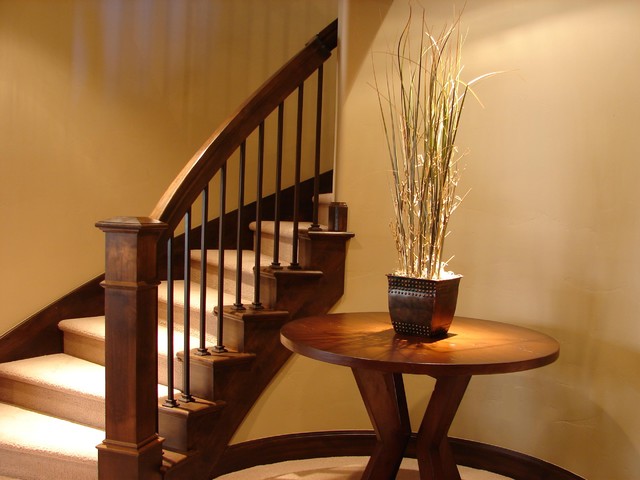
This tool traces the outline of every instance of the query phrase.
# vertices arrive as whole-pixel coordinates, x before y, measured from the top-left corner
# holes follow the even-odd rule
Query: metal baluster
[[[184,402],[191,402],[195,400],[190,393],[190,281],[191,277],[190,266],[190,253],[191,213],[190,207],[185,214],[184,253],[184,306],[183,310],[184,314],[183,322],[184,326],[183,365],[183,391],[181,400]]]
[[[224,235],[224,218],[226,207],[226,162],[220,170],[220,206],[218,246],[218,302],[217,309],[218,313],[217,334],[217,343],[212,350],[216,353],[228,352],[223,341],[224,319],[224,247],[223,243]]]
[[[209,190],[208,185],[204,189],[202,195],[202,212],[200,248],[201,248],[200,277],[200,313],[199,336],[199,345],[196,354],[200,356],[204,356],[210,354],[206,347],[206,297],[207,275],[207,255],[206,228],[208,220],[208,214]]]
[[[276,182],[275,205],[273,235],[273,260],[271,263],[271,268],[283,268],[280,264],[280,198],[282,190],[282,148],[284,132],[284,101],[278,107],[278,131],[276,157]]]
[[[303,104],[304,90],[304,83],[299,86],[298,91],[297,129],[296,138],[295,178],[294,191],[293,222],[292,261],[288,269],[301,269],[298,260],[298,251],[299,207],[300,173],[301,165],[302,139]]]
[[[281,207],[280,203],[281,199],[282,166],[283,154],[284,108],[283,101],[278,108],[278,120],[276,163],[275,205],[274,220],[274,243],[273,260],[271,266],[273,269],[278,269],[282,268],[279,261],[280,241],[280,213]]]
[[[314,178],[313,218],[312,224],[309,230],[312,231],[320,231],[321,229],[318,221],[319,213],[319,194],[320,162],[321,140],[322,107],[323,91],[323,65],[320,65],[318,69],[317,84],[317,100],[316,123],[315,163]]]
[[[167,381],[168,393],[167,398],[162,404],[167,407],[177,407],[179,403],[175,400],[174,391],[174,340],[173,336],[174,326],[174,302],[173,267],[172,263],[173,251],[173,233],[167,241]]]
[[[261,252],[262,212],[263,166],[264,166],[264,121],[262,121],[259,126],[258,153],[257,180],[256,222],[255,258],[254,275],[254,299],[252,305],[252,309],[264,309],[260,300],[260,278],[261,280],[260,269]]]
[[[242,242],[243,227],[242,222],[243,218],[242,211],[244,204],[244,193],[245,185],[244,181],[245,177],[246,155],[246,141],[243,141],[240,147],[238,191],[237,238],[236,254],[236,296],[234,306],[235,310],[246,310],[242,302],[242,265],[243,261]]]

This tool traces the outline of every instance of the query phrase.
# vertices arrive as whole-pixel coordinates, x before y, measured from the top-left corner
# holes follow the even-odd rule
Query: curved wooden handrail
[[[278,105],[282,102],[306,79],[318,69],[331,55],[331,51],[337,44],[337,19],[314,38],[295,56],[281,68],[268,80],[232,115],[222,124],[195,154],[165,192],[152,212],[150,216],[169,225],[168,231],[173,231],[182,219],[186,211],[195,201],[211,179],[240,145]]]

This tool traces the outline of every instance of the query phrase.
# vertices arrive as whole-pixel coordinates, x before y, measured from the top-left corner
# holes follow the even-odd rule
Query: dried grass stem
[[[482,77],[465,84],[461,79],[461,49],[463,40],[459,30],[459,20],[438,35],[433,35],[428,27],[423,12],[422,21],[422,34],[417,46],[412,44],[411,14],[400,36],[394,53],[390,53],[384,84],[380,85],[374,71],[374,78],[391,163],[392,193],[395,216],[392,226],[399,262],[398,275],[435,279],[440,278],[443,270],[443,247],[450,216],[462,200],[456,193],[459,179],[459,158],[455,144],[462,110],[470,85]]]

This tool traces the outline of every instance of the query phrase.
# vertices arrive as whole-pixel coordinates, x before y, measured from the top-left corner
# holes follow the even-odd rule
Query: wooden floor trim
[[[350,430],[344,431],[312,432],[271,437],[230,445],[216,468],[216,476],[255,466],[286,461],[339,456],[369,456],[375,442],[375,434],[371,431],[363,431]],[[557,466],[531,456],[494,446],[464,439],[450,438],[456,461],[459,465],[485,470],[517,480],[586,480],[581,477]],[[409,444],[405,457],[415,458],[415,434]]]

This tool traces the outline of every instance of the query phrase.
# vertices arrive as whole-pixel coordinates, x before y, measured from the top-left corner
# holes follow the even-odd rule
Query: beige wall
[[[337,15],[337,1],[255,0],[206,0],[164,1],[0,0],[0,209],[3,227],[0,249],[0,334],[51,302],[103,271],[103,236],[94,226],[96,221],[119,215],[148,215],[166,187],[203,141],[252,91]]]
[[[456,256],[450,266],[462,275],[459,314],[525,325],[554,335],[563,344],[559,362],[541,369],[517,374],[473,378],[451,434],[521,451],[557,463],[592,480],[632,480],[640,477],[640,374],[640,330],[638,324],[640,281],[638,274],[640,225],[638,188],[640,145],[636,140],[640,119],[640,67],[639,4],[636,0],[603,1],[469,0],[462,21],[470,29],[464,52],[467,78],[496,69],[509,72],[485,82],[476,89],[486,108],[468,102],[458,144],[468,152],[461,190],[472,189],[453,220],[447,250]],[[381,310],[386,308],[385,274],[394,268],[393,247],[387,226],[391,213],[387,187],[385,147],[372,82],[371,51],[384,51],[398,33],[407,15],[407,0],[344,0],[341,4],[341,89],[336,191],[339,199],[349,203],[350,228],[358,235],[350,242],[346,293],[337,311]],[[239,434],[239,438],[307,429],[368,427],[368,422],[347,369],[298,358],[291,362]],[[409,378],[409,397],[414,423],[421,415],[432,383],[424,378]],[[464,3],[438,0],[426,2],[432,25],[438,26]]]
[[[640,122],[638,89],[640,41],[636,33],[640,7],[635,0],[610,1],[468,0],[463,20],[470,32],[464,53],[468,77],[491,70],[510,71],[477,87],[486,109],[469,103],[459,143],[470,151],[461,189],[473,188],[454,219],[447,249],[456,255],[451,267],[464,275],[458,313],[534,327],[558,337],[562,344],[561,359],[552,366],[521,374],[474,378],[451,433],[515,449],[552,461],[594,480],[632,480],[640,475],[640,376],[640,330],[636,327],[640,222],[637,216],[638,145],[634,135]],[[120,214],[147,214],[172,177],[222,118],[270,72],[335,15],[335,1],[189,1],[181,2],[0,0],[0,209],[4,226],[0,251],[0,332],[102,271],[102,236],[92,225],[98,220]],[[350,243],[346,294],[337,311],[380,310],[386,307],[385,274],[395,267],[387,224],[390,217],[383,138],[371,82],[371,50],[383,50],[392,42],[406,14],[407,1],[341,0],[341,105],[337,165],[339,198],[350,204],[350,228],[358,235]],[[348,370],[300,358],[290,362],[238,433],[237,440],[289,432],[335,428],[369,428],[369,424]],[[421,376],[407,378],[412,419],[418,419],[433,383]],[[451,1],[435,0],[427,4],[435,26],[452,13]],[[232,78],[228,73],[249,66],[252,74]],[[242,32],[255,32],[244,44]]]

